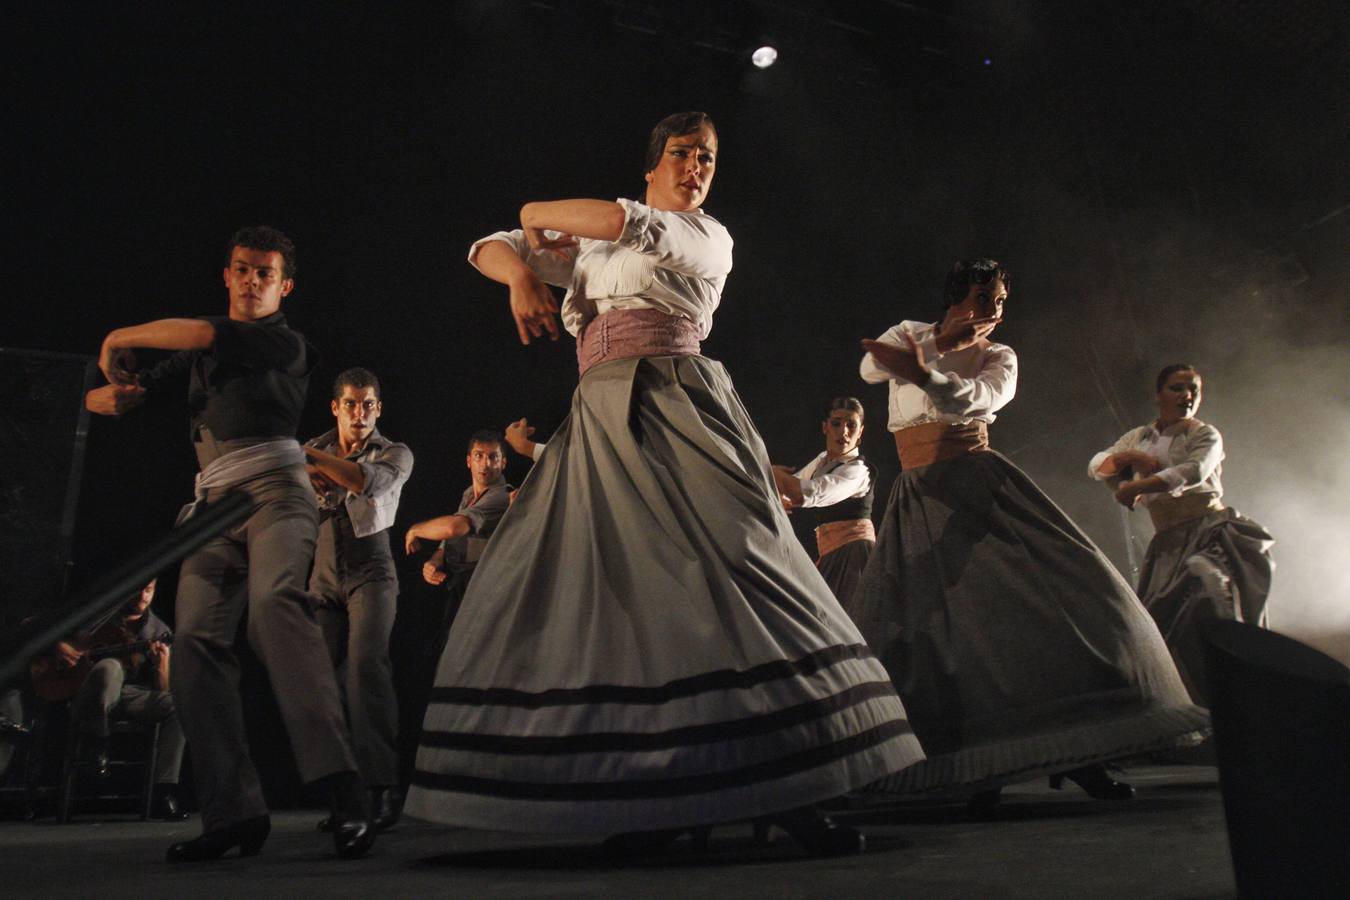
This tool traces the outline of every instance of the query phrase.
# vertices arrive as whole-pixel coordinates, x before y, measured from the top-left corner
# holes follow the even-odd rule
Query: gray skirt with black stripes
[[[508,831],[592,834],[675,828],[764,816],[839,796],[924,758],[885,670],[875,659],[792,533],[771,481],[766,451],[721,364],[699,356],[620,359],[588,370],[574,396],[572,409],[527,479],[480,560],[438,666],[406,809],[411,815],[459,826]]]
[[[872,555],[847,608],[891,674],[928,758],[875,786],[892,793],[980,790],[1095,763],[1198,743],[1209,730],[1208,712],[1191,703],[1156,626],[1129,587],[1098,548],[1026,474],[998,452],[972,453],[905,471],[896,479]]]

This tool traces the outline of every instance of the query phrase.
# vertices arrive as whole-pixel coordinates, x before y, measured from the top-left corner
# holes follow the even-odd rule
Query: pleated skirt
[[[1139,596],[1159,627],[1184,682],[1196,703],[1207,703],[1209,695],[1199,625],[1204,621],[1215,618],[1236,619],[1255,625],[1264,625],[1266,602],[1270,589],[1274,567],[1270,552],[1275,540],[1264,527],[1230,507],[1155,534],[1149,545],[1140,573]],[[1229,580],[1227,592],[1216,592],[1196,575],[1187,562],[1197,556],[1223,573]]]
[[[1096,546],[1023,472],[996,451],[973,453],[903,472],[895,482],[873,555],[847,608],[892,677],[928,760],[887,777],[876,789],[901,793],[987,787],[1143,752],[1197,743],[1208,730],[1208,712],[1191,704],[1156,626],[1128,585]]]
[[[411,815],[449,824],[493,830],[596,835],[717,823],[765,815],[832,798],[901,770],[923,756],[888,677],[797,541],[777,500],[762,443],[721,364],[699,356],[624,359],[595,366],[583,377],[568,415],[525,482],[478,564],[438,666],[406,808]]]
[[[841,546],[818,559],[816,563],[817,569],[841,604],[847,605],[853,594],[870,557],[875,544],[873,540],[855,540]]]

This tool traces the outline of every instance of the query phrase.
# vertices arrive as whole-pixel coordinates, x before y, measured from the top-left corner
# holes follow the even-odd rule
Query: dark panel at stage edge
[[[0,348],[0,482],[0,626],[8,632],[20,619],[63,600],[69,574],[75,517],[90,416],[83,406],[83,394],[94,384],[95,364],[89,356]]]

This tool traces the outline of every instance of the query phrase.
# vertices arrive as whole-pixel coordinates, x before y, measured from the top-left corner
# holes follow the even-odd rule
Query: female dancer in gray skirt
[[[1190,364],[1173,364],[1162,369],[1155,380],[1155,397],[1159,414],[1154,422],[1128,431],[1110,448],[1093,456],[1088,468],[1090,477],[1108,482],[1115,491],[1116,500],[1128,508],[1143,505],[1156,527],[1140,572],[1138,595],[1159,626],[1184,682],[1196,704],[1208,705],[1208,692],[1198,626],[1201,621],[1220,617],[1262,625],[1274,564],[1268,551],[1275,541],[1261,525],[1222,504],[1221,463],[1224,457],[1222,437],[1217,429],[1194,418],[1202,398],[1202,378]]]
[[[772,473],[786,509],[810,508],[816,514],[817,568],[841,603],[846,604],[853,592],[875,544],[875,532],[871,517],[875,486],[874,473],[858,448],[864,428],[864,411],[861,402],[851,396],[832,399],[821,427],[827,448],[803,468],[795,472],[788,466],[775,466]]]
[[[897,793],[957,789],[975,793],[977,808],[997,803],[999,785],[1048,773],[1068,776],[1095,797],[1127,799],[1133,790],[1109,777],[1100,763],[1135,753],[1196,742],[1209,723],[1205,711],[1190,703],[1157,629],[1129,587],[1085,534],[1019,469],[988,445],[987,426],[1016,393],[1017,356],[987,337],[1001,320],[1009,280],[1006,270],[993,260],[959,261],[947,276],[943,317],[937,325],[907,320],[865,345],[861,373],[868,382],[889,382],[890,428],[895,434],[902,470],[893,489],[873,554],[848,610],[892,677],[929,759],[888,778],[881,786]]]
[[[765,450],[722,365],[698,354],[731,267],[731,239],[723,225],[699,210],[715,173],[716,133],[706,114],[668,116],[653,132],[647,155],[645,202],[589,200],[526,203],[520,230],[496,233],[474,244],[469,259],[485,276],[507,285],[521,341],[557,333],[556,302],[545,283],[566,287],[561,322],[575,336],[581,377],[569,415],[555,432],[480,560],[438,667],[407,805],[410,814],[451,824],[495,830],[622,835],[618,849],[652,849],[692,827],[767,816],[816,853],[857,852],[862,836],[817,814],[810,805],[878,780],[923,757],[888,678],[794,537],[774,487]]]

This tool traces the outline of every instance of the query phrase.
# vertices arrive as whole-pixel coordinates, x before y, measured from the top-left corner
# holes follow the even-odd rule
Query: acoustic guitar
[[[171,633],[152,640],[126,641],[133,634],[124,627],[110,622],[94,632],[82,641],[70,641],[72,645],[83,654],[74,665],[68,665],[53,652],[34,659],[30,666],[30,673],[36,695],[43,700],[58,702],[73,699],[96,662],[108,658],[128,658],[138,653],[145,653],[152,643],[172,644],[173,637]]]

